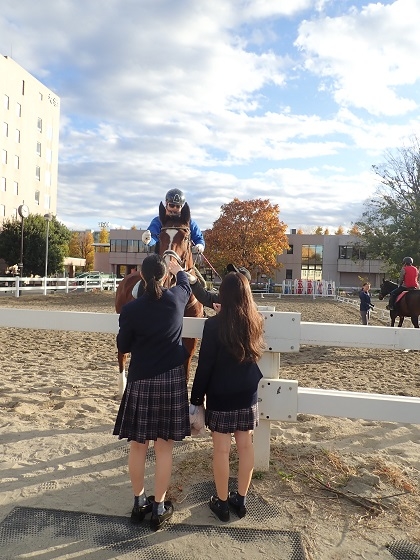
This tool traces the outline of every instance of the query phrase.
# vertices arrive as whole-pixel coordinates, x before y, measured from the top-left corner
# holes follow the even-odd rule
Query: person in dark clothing
[[[231,272],[224,277],[219,290],[220,310],[218,314],[206,320],[204,327],[198,363],[190,399],[191,405],[200,406],[206,401],[205,422],[212,433],[213,443],[213,470],[217,495],[210,498],[209,508],[223,521],[228,521],[230,517],[229,506],[242,518],[246,513],[246,497],[251,480],[254,464],[253,431],[258,424],[257,388],[262,375],[257,363],[263,353],[265,347],[263,337],[264,321],[254,302],[249,282],[244,275],[238,272]],[[232,432],[235,437],[239,458],[237,491],[229,493],[229,456]]]
[[[192,292],[199,302],[203,305],[211,309],[215,309],[214,305],[220,303],[219,293],[218,292],[206,290],[193,274],[189,274],[189,276]],[[226,268],[226,272],[239,272],[245,276],[250,283],[251,281],[251,273],[244,267],[237,267],[232,264],[228,264]],[[168,265],[168,268],[171,273],[175,275],[182,269],[178,263],[172,260]]]
[[[163,284],[168,274],[165,262],[158,254],[152,254],[143,261],[141,272],[145,285],[145,290],[142,296],[124,305],[120,313],[117,346],[119,351],[131,354],[126,387],[118,412],[113,434],[130,442],[128,465],[134,496],[134,504],[131,515],[132,523],[140,523],[148,513],[152,513],[150,524],[152,530],[157,530],[172,516],[174,509],[171,501],[164,501],[171,475],[173,443],[190,434],[188,393],[183,362],[188,357],[181,338],[184,310],[191,293],[191,289],[187,275],[181,270],[177,275],[177,285],[170,289],[164,289]],[[150,439],[153,440],[156,459],[155,474],[155,495],[147,497],[144,488],[145,461]]]
[[[370,317],[370,311],[375,307],[371,302],[371,297],[369,292],[370,288],[370,283],[366,282],[362,284],[362,289],[359,293],[360,303],[360,314],[363,325],[368,325]]]

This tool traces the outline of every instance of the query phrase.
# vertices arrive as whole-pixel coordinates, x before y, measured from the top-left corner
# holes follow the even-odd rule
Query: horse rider
[[[181,211],[186,201],[184,193],[180,190],[176,188],[172,188],[166,193],[165,200],[165,205],[166,215],[169,217],[176,217],[181,215]],[[147,230],[142,233],[142,240],[146,245],[153,246],[158,242],[160,233],[162,226],[159,216],[156,216],[151,222]],[[193,243],[193,252],[199,254],[204,252],[205,244],[204,238],[202,233],[195,221],[191,219],[190,221],[191,239]]]
[[[418,275],[419,277],[419,271],[413,264],[413,259],[410,257],[405,257],[403,260],[403,267],[401,270],[399,280],[399,286],[390,293],[389,304],[385,307],[389,310],[394,310],[395,301],[398,295],[404,291],[408,290],[417,289],[419,288]]]
[[[206,290],[193,274],[187,274],[190,282],[193,294],[200,303],[208,308],[217,310],[216,306],[220,304],[219,293],[217,292]],[[226,273],[233,272],[238,272],[244,275],[250,283],[251,281],[251,273],[244,267],[237,267],[232,264],[228,264],[226,268]],[[175,275],[182,269],[179,264],[172,260],[168,265],[168,270]]]

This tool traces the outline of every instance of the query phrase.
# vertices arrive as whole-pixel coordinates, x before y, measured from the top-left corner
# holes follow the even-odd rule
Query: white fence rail
[[[404,329],[385,327],[300,322],[300,314],[260,310],[266,320],[265,331],[267,350],[259,363],[264,377],[261,381],[259,393],[260,424],[255,434],[256,468],[267,471],[269,465],[271,421],[296,421],[298,413],[337,417],[420,424],[420,398],[329,390],[300,388],[297,381],[279,379],[280,352],[298,352],[301,344],[363,348],[373,348],[401,350],[407,349],[420,350],[420,338],[418,329]],[[46,311],[6,308],[0,308],[0,327],[6,327],[108,333],[118,333],[118,315],[104,313]],[[184,318],[183,336],[201,338],[205,319]]]
[[[78,278],[22,277],[17,276],[13,277],[7,276],[5,277],[0,277],[0,293],[8,293],[18,297],[24,292],[28,292],[32,294],[41,294],[45,295],[52,292],[61,291],[67,293],[78,290],[78,291],[103,290],[109,290],[116,291],[118,285],[122,278],[112,278],[104,277],[99,279],[85,278]]]

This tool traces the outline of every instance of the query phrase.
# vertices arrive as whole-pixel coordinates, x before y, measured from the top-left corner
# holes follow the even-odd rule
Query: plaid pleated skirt
[[[254,430],[258,425],[259,418],[258,413],[258,403],[250,407],[231,411],[220,411],[206,410],[205,417],[206,426],[213,432],[213,431],[221,433],[233,433],[236,431],[245,431]]]
[[[179,441],[191,434],[189,418],[189,410],[188,393],[184,365],[178,367],[151,378],[128,382],[120,405],[115,424],[113,434],[118,435],[120,439],[126,438],[141,443],[150,440],[160,439]]]

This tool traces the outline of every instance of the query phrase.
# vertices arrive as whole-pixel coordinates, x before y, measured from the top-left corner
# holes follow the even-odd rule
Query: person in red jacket
[[[418,281],[419,271],[413,264],[413,259],[410,257],[405,257],[403,260],[403,267],[401,270],[399,281],[399,285],[396,289],[391,292],[389,302],[389,304],[385,307],[389,310],[394,310],[394,306],[397,296],[401,293],[406,290],[413,289],[418,289],[419,285]]]

